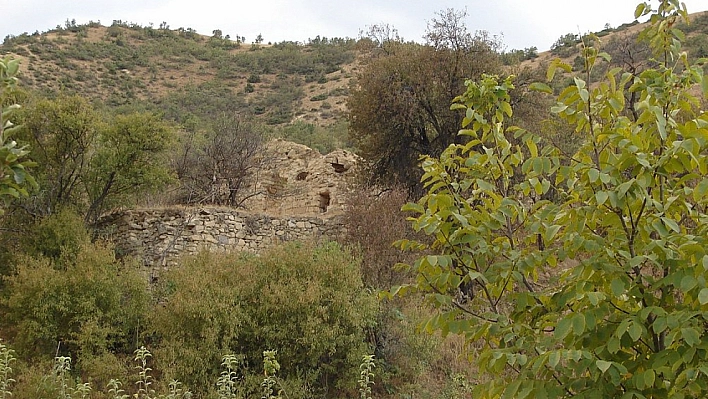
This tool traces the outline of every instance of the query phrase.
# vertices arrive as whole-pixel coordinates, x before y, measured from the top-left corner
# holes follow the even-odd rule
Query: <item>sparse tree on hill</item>
[[[263,142],[261,132],[254,126],[235,113],[219,115],[213,123],[204,143],[191,143],[177,166],[177,172],[183,187],[185,201],[189,203],[201,203],[225,205],[238,207],[247,199],[259,193],[245,191],[257,168],[262,165],[263,160],[258,154]]]

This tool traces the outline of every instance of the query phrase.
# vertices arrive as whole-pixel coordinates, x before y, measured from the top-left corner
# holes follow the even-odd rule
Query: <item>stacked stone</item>
[[[324,238],[335,239],[343,233],[343,227],[339,218],[324,218],[309,216],[276,217],[253,214],[232,209],[206,208],[194,209],[182,208],[180,209],[165,209],[131,210],[113,213],[102,218],[99,223],[99,230],[103,236],[112,240],[119,254],[137,256],[143,260],[146,266],[168,266],[174,264],[179,256],[186,254],[194,254],[202,250],[217,251],[243,251],[258,253],[283,241],[301,241]]]

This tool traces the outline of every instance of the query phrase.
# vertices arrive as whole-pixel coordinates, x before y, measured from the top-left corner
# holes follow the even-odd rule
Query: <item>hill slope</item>
[[[222,96],[228,96],[233,107],[237,112],[259,115],[269,124],[284,123],[299,119],[320,124],[328,124],[343,111],[349,81],[357,67],[355,43],[352,39],[315,40],[305,45],[287,42],[274,45],[247,45],[220,36],[204,37],[189,29],[171,30],[118,23],[108,27],[92,24],[57,29],[41,34],[8,37],[0,48],[0,54],[12,54],[22,59],[22,84],[36,91],[62,91],[87,96],[113,106],[137,102],[160,103],[172,93],[190,91],[198,98],[201,91],[213,96],[215,88],[220,88]]]

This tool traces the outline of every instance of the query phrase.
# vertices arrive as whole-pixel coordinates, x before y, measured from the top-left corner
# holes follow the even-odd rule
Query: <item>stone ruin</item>
[[[336,150],[325,156],[307,146],[275,139],[264,147],[261,166],[250,182],[249,192],[256,193],[243,203],[243,209],[210,206],[196,207],[180,206],[116,211],[101,217],[97,226],[100,234],[113,241],[119,254],[136,256],[154,270],[174,264],[180,255],[196,253],[203,249],[215,251],[246,251],[258,253],[269,247],[285,241],[327,238],[335,239],[344,233],[341,218],[360,158],[348,151]]]
[[[336,150],[326,155],[322,155],[317,151],[304,145],[277,139],[267,143],[264,147],[260,171],[253,178],[248,190],[256,194],[243,203],[243,207],[251,212],[275,216],[319,216],[326,217],[342,213],[346,205],[348,194],[358,166],[361,162],[360,158],[354,153],[344,150]]]

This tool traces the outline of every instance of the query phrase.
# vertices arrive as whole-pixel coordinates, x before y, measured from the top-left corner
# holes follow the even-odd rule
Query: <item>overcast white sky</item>
[[[494,35],[503,35],[503,41],[508,49],[536,46],[541,51],[547,50],[559,36],[569,32],[578,33],[601,30],[607,22],[614,27],[633,20],[633,12],[639,0],[441,0],[435,1],[413,0],[264,0],[257,1],[229,0],[0,0],[0,40],[9,34],[18,35],[24,32],[45,31],[63,23],[68,19],[76,19],[77,23],[85,23],[91,20],[107,25],[118,19],[146,26],[152,22],[156,27],[165,20],[173,30],[179,27],[196,29],[199,33],[210,35],[214,29],[221,29],[224,34],[243,36],[251,43],[260,32],[267,43],[287,40],[304,42],[316,36],[357,38],[360,30],[377,23],[388,23],[396,28],[405,40],[421,41],[428,20],[435,16],[435,12],[448,8],[467,9],[469,16],[466,21],[469,31],[485,30]],[[689,12],[708,11],[708,0],[686,0]]]

